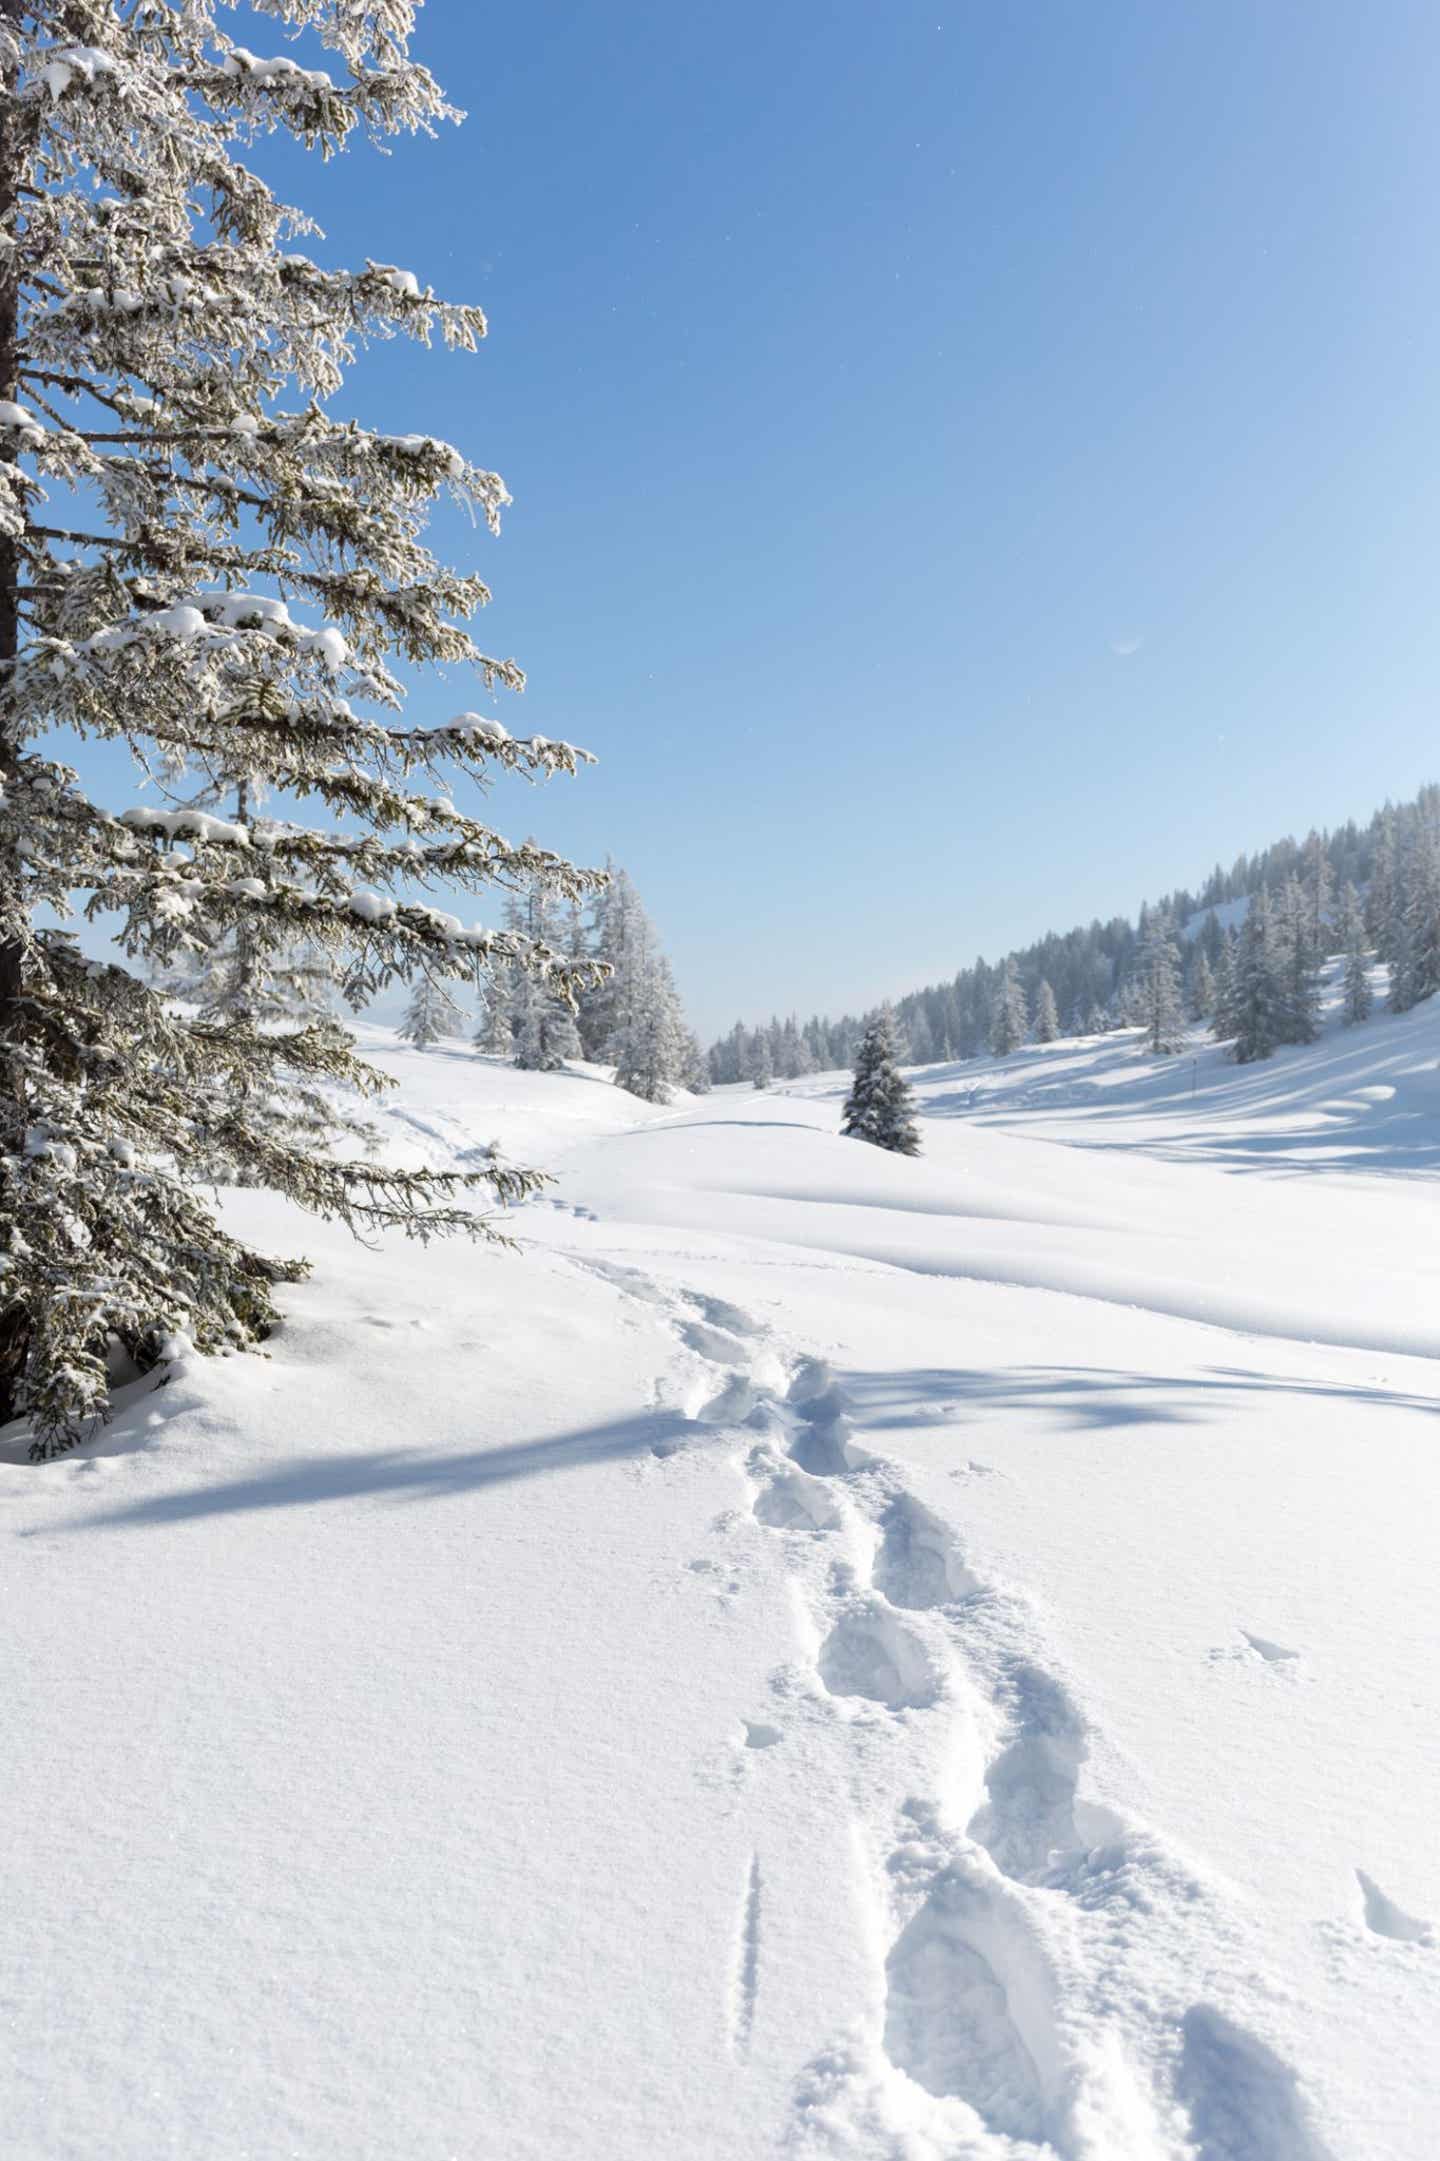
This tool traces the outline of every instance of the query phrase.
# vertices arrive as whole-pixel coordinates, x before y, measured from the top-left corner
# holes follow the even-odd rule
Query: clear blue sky
[[[527,666],[531,687],[505,720],[588,744],[603,762],[578,782],[496,791],[498,826],[631,871],[672,953],[687,1006],[704,1035],[775,1009],[855,1008],[1038,934],[1112,912],[1294,827],[1336,822],[1440,774],[1434,723],[1439,673],[1440,19],[1431,0],[996,5],[538,0],[501,8],[431,0],[418,49],[470,118],[438,141],[280,170],[327,228],[321,259],[384,258],[488,310],[492,335],[477,360],[386,350],[358,370],[348,402],[368,420],[443,434],[506,475],[516,505],[479,560],[496,593],[481,639]],[[420,693],[422,714],[478,702],[454,683]]]

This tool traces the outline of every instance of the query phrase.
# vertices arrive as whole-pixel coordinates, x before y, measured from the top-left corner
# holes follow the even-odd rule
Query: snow
[[[510,740],[510,731],[496,718],[467,711],[448,723],[443,731],[460,737],[475,736],[498,744]]]
[[[427,435],[411,433],[405,434],[373,435],[367,439],[370,444],[381,444],[407,457],[434,457],[444,464],[448,477],[455,481],[463,478],[466,464],[461,453],[443,440]],[[411,297],[419,297],[418,284],[410,273],[394,273],[384,281]],[[402,277],[406,282],[395,287],[396,276]]]
[[[333,78],[324,70],[305,68],[287,56],[260,57],[239,45],[232,47],[221,64],[221,73],[233,79],[246,79],[252,82],[272,86],[280,82],[293,83],[298,82],[315,89],[333,89]]]
[[[159,634],[187,642],[205,636],[207,628],[206,619],[198,608],[185,603],[177,603],[153,613],[145,619],[143,627],[151,634]],[[123,628],[113,635],[123,637],[128,636],[127,630]],[[100,633],[97,638],[112,634]]]
[[[150,807],[134,807],[120,814],[119,823],[134,831],[163,834],[170,841],[180,838],[244,847],[250,846],[251,834],[246,827],[188,807],[165,811]]]
[[[1250,896],[1241,896],[1237,898],[1199,909],[1186,917],[1178,926],[1178,934],[1183,940],[1190,941],[1197,937],[1205,927],[1209,917],[1213,913],[1222,932],[1242,927],[1249,909]]]
[[[108,1431],[53,1467],[0,1466],[11,1655],[0,1791],[14,1824],[1,1891],[24,2043],[0,2100],[6,2156],[567,2157],[842,2155],[869,2161],[1430,2161],[1440,2100],[1440,1848],[1440,1578],[1435,1570],[1440,1012],[1434,1003],[1238,1069],[1210,1045],[1162,1062],[1117,1035],[914,1072],[924,1156],[912,1161],[839,1138],[845,1074],[648,1108],[591,1068],[523,1075],[452,1044],[420,1054],[367,1027],[364,1047],[400,1084],[379,1116],[396,1159],[447,1168],[544,1160],[559,1183],[508,1218],[522,1251],[353,1243],[251,1190],[225,1197],[235,1227],[316,1262],[265,1356],[179,1362],[130,1386]]]
[[[30,447],[42,440],[47,431],[42,424],[22,405],[12,400],[0,400],[0,427],[17,434],[21,439],[21,447]]]
[[[351,893],[348,900],[349,911],[369,924],[377,924],[392,920],[397,912],[397,903],[388,896],[379,894],[369,889],[361,888]]]
[[[82,653],[108,653],[126,650],[141,638],[159,637],[186,643],[198,641],[232,643],[237,636],[254,632],[294,644],[299,651],[316,655],[332,674],[347,665],[351,650],[342,632],[332,625],[313,628],[293,619],[283,599],[244,591],[204,591],[187,600],[174,602],[131,621],[110,625],[78,642],[75,650]],[[342,701],[335,701],[334,710],[342,717],[349,714]]]
[[[77,79],[90,87],[104,75],[116,76],[119,72],[113,56],[99,48],[83,46],[66,46],[53,49],[38,73],[38,78],[48,90],[51,104],[57,103]]]

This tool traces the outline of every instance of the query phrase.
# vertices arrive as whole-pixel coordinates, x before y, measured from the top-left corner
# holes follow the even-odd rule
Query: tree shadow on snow
[[[167,1524],[387,1495],[399,1502],[443,1500],[518,1480],[645,1456],[669,1457],[685,1445],[733,1434],[734,1427],[711,1413],[691,1418],[678,1409],[653,1409],[557,1435],[497,1447],[438,1453],[400,1447],[287,1458],[241,1478],[174,1491],[72,1519],[69,1530]],[[1286,1379],[1242,1368],[1215,1367],[1181,1377],[1096,1368],[1034,1366],[1005,1369],[919,1368],[898,1372],[844,1371],[839,1378],[856,1430],[870,1435],[962,1424],[966,1412],[984,1408],[1051,1409],[1071,1427],[1101,1430],[1133,1425],[1186,1426],[1225,1416],[1227,1405],[1244,1396],[1311,1398],[1437,1413],[1440,1400],[1373,1387]],[[110,1427],[108,1452],[127,1451],[146,1437]]]
[[[1194,1425],[1224,1416],[1227,1404],[1240,1397],[1267,1395],[1323,1399],[1440,1414],[1440,1399],[1362,1385],[1294,1380],[1236,1367],[1209,1367],[1197,1374],[1170,1376],[1103,1368],[1029,1366],[997,1370],[934,1368],[895,1372],[846,1371],[841,1378],[857,1428],[870,1433],[919,1429],[961,1423],[966,1409],[1050,1407],[1072,1428],[1106,1429],[1129,1425]]]
[[[1337,1170],[1384,1176],[1440,1172],[1440,1074],[1401,1020],[1394,1038],[1376,1037],[1370,1029],[1322,1038],[1315,1046],[1283,1048],[1271,1059],[1240,1067],[1210,1045],[1193,1056],[1189,1052],[1139,1068],[1118,1080],[1094,1076],[1135,1062],[1134,1043],[1095,1063],[1088,1074],[1036,1078],[1013,1093],[980,1085],[923,1101],[926,1117],[961,1118],[1003,1130],[1034,1116],[1062,1116],[1067,1109],[1083,1109],[1086,1128],[1098,1137],[1067,1131],[1065,1146],[1146,1155],[1169,1161],[1201,1161],[1236,1170]],[[1137,1115],[1173,1115],[1181,1123],[1151,1135],[1133,1129]],[[1107,1122],[1131,1122],[1124,1138],[1103,1138]],[[1254,1131],[1255,1120],[1288,1120],[1269,1131]]]
[[[439,1454],[396,1448],[291,1458],[243,1478],[162,1495],[75,1519],[68,1527],[75,1530],[178,1522],[296,1507],[384,1494],[408,1501],[454,1497],[515,1480],[649,1454],[668,1457],[682,1445],[715,1434],[717,1427],[674,1410],[652,1410],[551,1437],[502,1447]]]

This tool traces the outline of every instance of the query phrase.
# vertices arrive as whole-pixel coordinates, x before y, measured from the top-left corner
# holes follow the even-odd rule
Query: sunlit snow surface
[[[791,2154],[944,2161],[1433,2161],[1440,2110],[1440,1470],[1435,1359],[1440,1355],[1440,1012],[1424,1008],[1237,1070],[1210,1048],[1156,1065],[1119,1037],[918,1073],[925,1155],[910,1162],[837,1137],[842,1075],[646,1109],[591,1072],[529,1077],[454,1048],[422,1055],[369,1039],[401,1084],[384,1124],[408,1162],[546,1161],[560,1182],[509,1219],[523,1252],[358,1247],[248,1192],[226,1203],[237,1225],[316,1262],[267,1358],[189,1365],[137,1387],[104,1437],[52,1468],[0,1467],[6,1564],[3,2154],[14,2157],[732,2161]]]

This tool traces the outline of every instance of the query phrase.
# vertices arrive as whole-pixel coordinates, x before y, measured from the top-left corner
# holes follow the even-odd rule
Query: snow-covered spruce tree
[[[1216,1006],[1216,977],[1204,948],[1199,946],[1196,951],[1189,984],[1189,1013],[1195,1021],[1208,1021],[1213,1017]]]
[[[1009,1055],[1024,1043],[1028,1030],[1028,1019],[1024,991],[1013,959],[1007,958],[992,1019],[990,1041],[992,1052],[998,1056]]]
[[[511,1058],[514,1051],[514,1036],[509,1007],[509,990],[505,966],[497,962],[485,971],[479,995],[480,1003],[472,1039],[475,1048],[483,1054]]]
[[[891,1151],[913,1156],[921,1151],[914,1119],[913,1095],[896,1062],[893,1022],[888,1008],[868,1022],[856,1056],[852,1086],[844,1106],[841,1131],[844,1136],[858,1138]]]
[[[1232,926],[1225,932],[1215,967],[1215,984],[1211,1031],[1218,1042],[1234,1038],[1238,1029],[1238,934]]]
[[[654,934],[630,875],[606,858],[606,885],[595,897],[587,947],[604,966],[604,973],[579,999],[578,1020],[584,1056],[595,1063],[614,1063],[619,1035],[625,1023],[627,987],[634,977],[637,956],[645,954]]]
[[[679,1082],[687,1091],[697,1094],[709,1093],[712,1084],[710,1071],[706,1056],[694,1031],[687,1026],[682,1026],[679,1038]]]
[[[1344,958],[1343,983],[1343,1009],[1345,1021],[1353,1026],[1370,1018],[1373,1008],[1373,996],[1369,973],[1370,955],[1368,934],[1359,895],[1353,883],[1347,881],[1341,892],[1338,929]]]
[[[1372,943],[1382,960],[1391,962],[1390,941],[1397,914],[1396,889],[1398,874],[1398,854],[1395,813],[1388,803],[1379,815],[1374,855],[1365,901],[1367,923]]]
[[[222,1024],[237,1021],[254,1024],[318,1022],[333,1016],[334,974],[321,949],[305,940],[265,952],[264,974],[258,972],[254,956],[255,941],[244,938],[238,925],[198,945],[165,975],[164,986],[171,996],[194,1005],[201,1019]]]
[[[514,1064],[523,1069],[543,1072],[560,1070],[567,1058],[580,1057],[581,1047],[572,1005],[564,993],[564,978],[552,981],[532,970],[514,974],[509,991],[509,1016],[512,1029]],[[566,936],[566,921],[555,891],[539,876],[528,879],[522,893],[510,895],[506,910],[506,926],[517,939],[546,950],[559,950]]]
[[[1059,1017],[1053,990],[1048,980],[1042,979],[1038,987],[1034,1003],[1033,1035],[1037,1043],[1047,1044],[1058,1039],[1060,1032]]]
[[[1237,1062],[1250,1062],[1269,1058],[1280,1039],[1283,1014],[1283,987],[1277,955],[1271,900],[1268,890],[1263,888],[1250,901],[1233,962],[1234,974],[1231,1017],[1235,1039],[1234,1055]]]
[[[746,1076],[756,1090],[767,1088],[773,1079],[773,1067],[768,1036],[763,1029],[758,1029],[747,1045]]]
[[[1308,834],[1303,850],[1303,884],[1307,911],[1310,946],[1319,961],[1328,952],[1332,926],[1331,920],[1333,877],[1324,839],[1313,830]]]
[[[1277,1041],[1307,1045],[1317,1038],[1320,1007],[1320,952],[1316,939],[1313,899],[1296,876],[1285,880],[1274,908],[1274,941],[1280,988]]]
[[[443,982],[422,973],[416,977],[407,1008],[397,1032],[418,1050],[427,1051],[433,1044],[458,1033],[461,1025],[461,1015],[456,1001]]]
[[[336,1028],[206,1020],[175,1011],[145,978],[203,944],[242,930],[269,954],[305,941],[340,957],[352,997],[422,971],[463,976],[494,955],[555,977],[559,958],[406,897],[436,881],[473,889],[538,871],[577,892],[594,882],[530,848],[516,850],[450,803],[451,777],[572,772],[581,753],[471,713],[440,727],[404,728],[391,663],[469,665],[487,687],[522,688],[516,664],[487,657],[464,626],[488,595],[478,577],[445,568],[422,543],[429,504],[445,492],[494,526],[507,497],[499,478],[423,433],[376,433],[330,412],[347,363],[371,337],[474,348],[484,319],[386,264],[326,268],[295,246],[311,230],[244,162],[251,141],[276,130],[328,155],[352,135],[428,131],[451,114],[430,75],[409,58],[412,0],[257,0],[257,9],[329,47],[335,71],[257,56],[225,34],[214,0],[4,0],[0,8],[0,1322],[0,1420],[25,1413],[39,1458],[66,1448],[106,1406],[106,1353],[116,1340],[144,1368],[181,1337],[208,1351],[254,1344],[275,1321],[274,1286],[304,1273],[221,1229],[193,1175],[212,1163],[357,1227],[480,1231],[467,1188],[513,1200],[538,1180],[499,1164],[464,1174],[404,1172],[277,1139],[262,1109],[275,1083],[380,1085]],[[322,822],[258,829],[198,810],[108,812],[53,754],[58,731],[128,747],[144,774],[188,768],[216,787],[250,778]],[[111,912],[126,965],[89,960],[44,915]]]
[[[1183,1049],[1186,1038],[1186,1025],[1180,991],[1180,971],[1171,923],[1166,915],[1156,912],[1149,916],[1139,960],[1138,980],[1141,992],[1141,1013],[1149,1050],[1155,1055],[1167,1055]]]
[[[668,1100],[673,1089],[682,1083],[685,1058],[679,1003],[668,962],[651,939],[647,951],[632,957],[632,976],[627,991],[623,1016],[614,1047],[616,1084],[643,1100],[658,1104]]]
[[[673,1088],[684,1084],[687,1069],[686,1032],[673,977],[654,928],[627,873],[614,870],[595,910],[595,958],[608,972],[599,989],[581,999],[581,1027],[587,1055],[614,1065],[616,1083],[646,1101],[666,1102]]]
[[[1429,823],[1419,823],[1411,833],[1400,860],[1394,891],[1394,918],[1389,942],[1390,1002],[1392,1011],[1403,1012],[1440,989],[1440,836]]]
[[[223,1023],[271,1024],[319,1021],[333,1015],[338,955],[309,940],[278,941],[259,924],[243,917],[229,927],[192,921],[187,927],[187,948],[164,980],[163,988],[195,1005],[202,1019]],[[178,807],[227,815],[248,831],[250,849],[272,847],[284,828],[256,818],[256,786],[247,774],[232,791],[212,782]],[[188,762],[183,753],[172,752],[168,760],[180,775]]]

